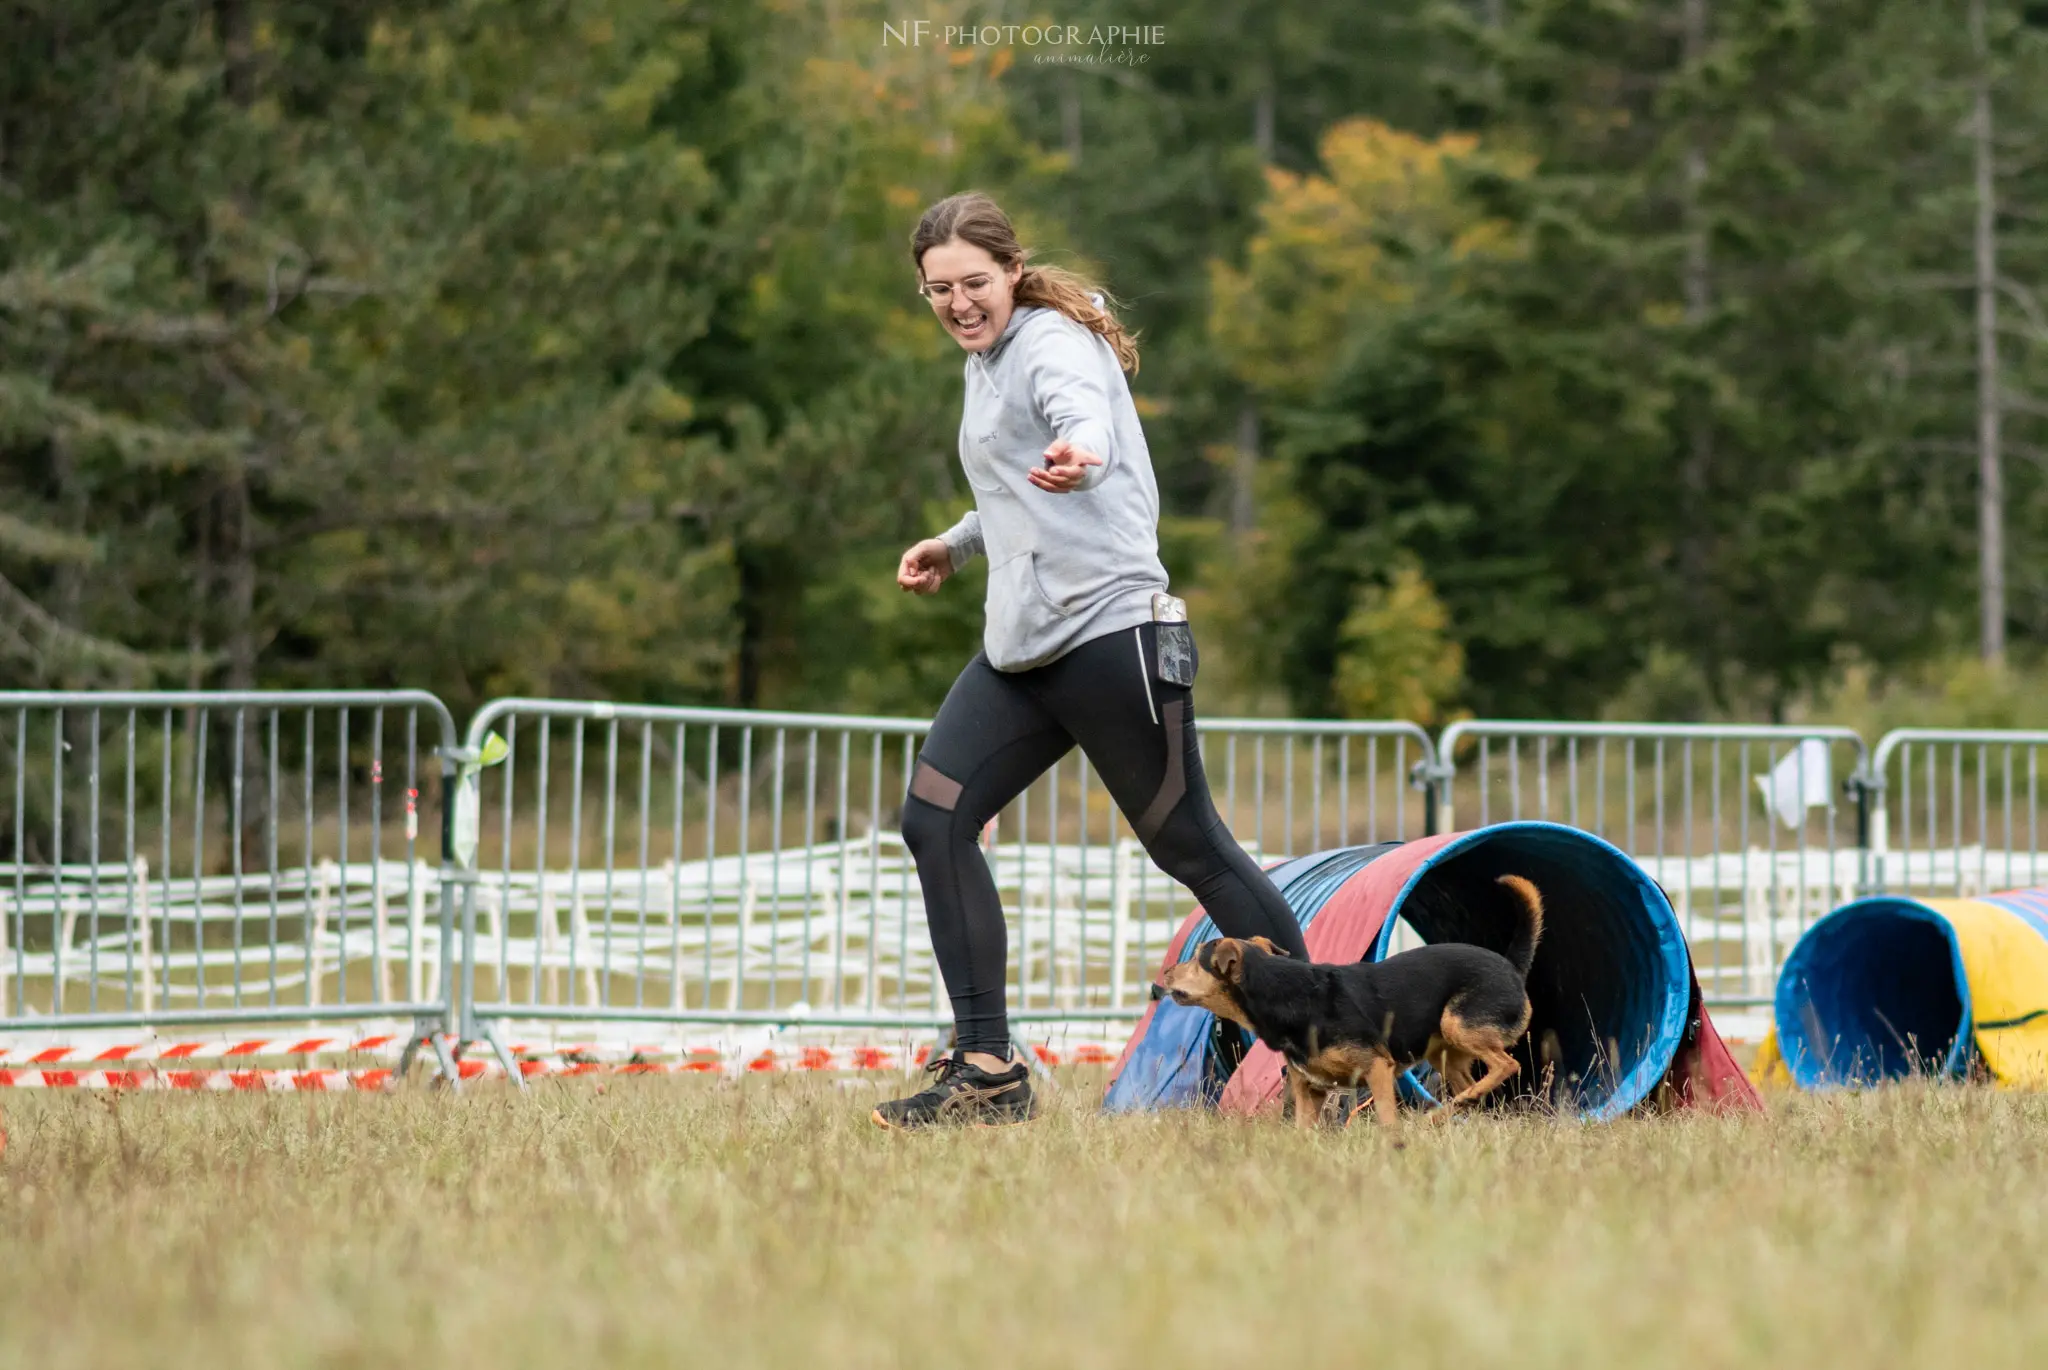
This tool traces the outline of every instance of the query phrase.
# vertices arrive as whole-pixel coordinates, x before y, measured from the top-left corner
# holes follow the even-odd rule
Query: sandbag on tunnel
[[[1872,1085],[1913,1076],[1966,1077],[1980,1072],[2006,1087],[2048,1088],[2048,890],[2034,889],[1962,899],[1863,898],[1841,906],[1811,926],[1787,955],[1774,998],[1775,1032],[1760,1054],[1759,1073],[1767,1078],[1779,1070],[1801,1089]]]
[[[1675,915],[1661,890],[1625,855],[1595,836],[1551,822],[1516,822],[1402,843],[1341,849],[1292,862],[1274,873],[1301,917],[1311,957],[1324,963],[1386,958],[1398,916],[1425,941],[1465,941],[1505,950],[1520,906],[1494,877],[1509,873],[1525,875],[1544,893],[1546,931],[1529,978],[1533,1023],[1519,1051],[1523,1071],[1502,1093],[1503,1101],[1540,1092],[1558,1109],[1594,1119],[1613,1119],[1655,1095],[1673,1106],[1758,1102],[1707,1019]],[[1156,1044],[1149,1039],[1165,1005],[1154,1005],[1127,1050],[1105,1103],[1114,1108],[1201,1102],[1185,1092],[1147,1104],[1117,1082],[1134,1066],[1145,1079],[1157,1079],[1161,1059],[1179,1049],[1183,1064],[1197,1057],[1213,1073],[1216,1052],[1185,1054],[1200,1027],[1166,1014],[1167,1031]],[[1264,1046],[1253,1046],[1233,1068],[1217,1099],[1222,1110],[1247,1113],[1278,1105],[1281,1059]],[[1168,950],[1167,965],[1216,932],[1192,914]],[[1427,1101],[1420,1082],[1410,1078],[1402,1091],[1411,1102]]]

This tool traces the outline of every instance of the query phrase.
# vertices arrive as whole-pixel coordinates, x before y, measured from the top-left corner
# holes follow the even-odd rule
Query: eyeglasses
[[[977,275],[962,281],[959,287],[966,299],[977,303],[986,300],[992,292],[995,284],[995,278],[985,275]],[[942,307],[950,302],[954,287],[948,282],[926,282],[919,285],[919,293],[929,300],[933,305]]]

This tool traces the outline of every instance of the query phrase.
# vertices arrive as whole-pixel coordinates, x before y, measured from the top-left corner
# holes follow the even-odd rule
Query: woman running
[[[1055,267],[1030,266],[1006,215],[987,195],[966,192],[938,202],[923,215],[910,243],[923,296],[968,357],[959,453],[977,507],[950,530],[906,550],[897,577],[903,590],[930,595],[977,553],[990,559],[983,646],[950,690],[923,745],[908,788],[901,828],[918,870],[934,950],[955,1013],[956,1049],[928,1066],[935,1078],[922,1092],[878,1106],[873,1120],[888,1128],[1025,1122],[1035,1115],[1027,1063],[1014,1057],[1006,1012],[1007,943],[1003,906],[977,840],[988,820],[1077,745],[1086,754],[1155,863],[1190,890],[1226,936],[1265,936],[1297,958],[1308,959],[1298,923],[1282,896],[1224,826],[1207,789],[1194,727],[1191,688],[1199,658],[1156,548],[1159,498],[1144,436],[1124,373],[1138,370],[1137,346],[1084,280]]]

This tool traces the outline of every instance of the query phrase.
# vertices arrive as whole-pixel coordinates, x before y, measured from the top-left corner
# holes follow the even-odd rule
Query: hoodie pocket
[[[1069,617],[1073,611],[1052,598],[1046,590],[1039,574],[1035,552],[1029,552],[1014,560],[1020,565],[1020,580],[1028,596],[1050,613],[1060,618]]]
[[[988,592],[987,646],[992,663],[1000,669],[1011,669],[1019,664],[1028,664],[1047,630],[1070,614],[1046,594],[1034,570],[1034,554],[1025,551],[991,569]]]

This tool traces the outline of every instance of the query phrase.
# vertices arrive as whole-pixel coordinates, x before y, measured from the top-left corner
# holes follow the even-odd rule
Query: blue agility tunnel
[[[1666,1104],[1757,1102],[1705,1015],[1681,930],[1667,897],[1632,860],[1597,836],[1550,822],[1515,822],[1403,843],[1339,849],[1290,862],[1272,873],[1302,922],[1311,957],[1324,963],[1387,958],[1398,917],[1426,942],[1460,941],[1506,950],[1520,907],[1495,877],[1515,873],[1533,880],[1546,900],[1546,929],[1529,977],[1532,1025],[1518,1052],[1523,1070],[1510,1089],[1593,1119],[1616,1118],[1672,1085]],[[1119,1066],[1104,1104],[1118,1110],[1197,1105],[1214,1098],[1225,1111],[1253,1112],[1275,1104],[1280,1092],[1280,1058],[1262,1046],[1253,1045],[1233,1069],[1209,1014],[1169,1004],[1153,1005]],[[1169,949],[1167,965],[1217,933],[1205,918],[1192,914]],[[1403,1090],[1411,1099],[1425,1098],[1422,1081],[1410,1079]]]
[[[1773,1007],[1778,1046],[1796,1083],[1808,1089],[1828,1084],[1870,1084],[1917,1074],[1961,1075],[1966,1067],[1971,1012],[1969,984],[1955,930],[1947,919],[1916,900],[1876,897],[1851,902],[1818,921],[1792,948],[1780,974]]]
[[[1847,903],[1812,925],[1790,951],[1779,978],[1774,1001],[1775,1036],[1763,1053],[1763,1075],[1782,1069],[1799,1088],[1872,1085],[1909,1076],[1986,1077],[2005,1088],[2048,1089],[2048,889],[2021,889],[1970,897],[1920,899],[1876,895]]]

